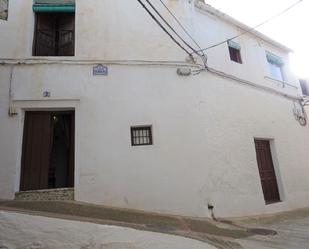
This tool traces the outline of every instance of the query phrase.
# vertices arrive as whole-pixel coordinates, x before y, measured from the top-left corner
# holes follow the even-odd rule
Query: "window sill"
[[[282,86],[282,88],[285,88],[286,86],[296,89],[297,89],[299,88],[285,81],[282,81],[268,76],[264,76],[265,79],[270,80],[274,82],[280,83]]]
[[[244,63],[232,60],[230,60],[230,62],[235,63],[239,65],[242,65]]]

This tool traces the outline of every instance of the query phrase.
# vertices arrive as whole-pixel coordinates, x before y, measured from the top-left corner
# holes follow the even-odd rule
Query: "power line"
[[[167,6],[162,0],[159,0],[161,3],[172,16],[176,21],[182,29],[191,39],[197,46],[198,48],[203,49],[200,46],[190,34],[181,23],[178,19]]]
[[[191,53],[178,42],[167,30],[159,21],[150,11],[141,0],[137,0],[146,11],[159,26],[173,41],[175,43],[191,57],[192,55]],[[198,51],[195,52],[198,53]]]
[[[195,53],[198,53],[195,49],[182,38],[177,32],[166,20],[155,7],[149,0],[146,0],[146,1],[155,12],[163,21],[173,32],[181,41]]]
[[[192,54],[197,54],[202,59],[204,66],[204,68],[207,68],[207,57],[202,50],[202,54],[198,54],[200,53],[197,51],[181,37],[177,32],[166,20],[160,13],[153,5],[149,0],[146,0],[146,1],[156,13],[170,29],[180,38],[182,42],[190,48],[193,52],[190,53],[190,56],[194,55]],[[179,24],[186,32],[191,38],[192,39],[194,40],[190,35],[185,29],[178,19],[172,13],[165,4],[161,1],[161,2],[168,10],[178,22]],[[197,43],[198,47],[200,46]],[[194,42],[196,43],[195,40]]]
[[[245,31],[240,34],[230,38],[218,43],[211,46],[197,51],[198,52],[200,52],[208,50],[226,43],[227,42],[231,40],[233,40],[245,34],[249,33],[253,31],[259,27],[263,25],[280,16],[296,6],[296,5],[300,4],[303,0],[300,0],[298,1],[287,8],[279,13],[273,16],[259,24],[254,27],[249,29]]]

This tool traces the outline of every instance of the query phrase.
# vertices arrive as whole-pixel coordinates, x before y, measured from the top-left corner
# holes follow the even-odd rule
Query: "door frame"
[[[262,198],[265,202],[264,196],[263,189],[260,176],[256,155],[255,140],[262,140],[269,141],[270,146],[270,150],[272,158],[275,176],[276,178],[278,189],[280,200],[279,202],[267,203],[268,204],[265,203],[266,206],[269,206],[273,204],[279,204],[285,202],[286,198],[285,197],[285,193],[279,165],[279,162],[278,155],[275,142],[275,138],[270,136],[271,137],[254,136],[253,139],[253,145],[255,158],[257,173],[260,185],[261,192],[262,196]]]
[[[18,140],[17,149],[17,158],[15,167],[16,171],[15,179],[13,185],[14,183],[14,192],[20,192],[21,182],[22,155],[23,151],[23,142],[25,119],[25,114],[27,111],[32,112],[30,111],[45,112],[74,112],[74,173],[74,190],[76,187],[77,181],[77,177],[79,170],[78,160],[76,158],[78,154],[76,153],[77,149],[77,131],[78,127],[77,126],[78,122],[76,122],[77,118],[79,114],[79,99],[73,99],[71,100],[57,100],[59,101],[47,100],[48,101],[40,100],[37,101],[33,100],[19,100],[14,103],[19,115],[17,117],[19,121],[19,132],[17,136]]]

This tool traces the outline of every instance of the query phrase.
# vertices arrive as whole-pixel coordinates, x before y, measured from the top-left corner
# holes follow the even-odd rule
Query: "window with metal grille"
[[[138,126],[136,127],[131,127],[131,142],[132,146],[151,145],[153,144],[151,126]]]

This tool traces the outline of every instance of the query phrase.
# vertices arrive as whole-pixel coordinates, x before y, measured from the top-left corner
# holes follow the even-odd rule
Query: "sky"
[[[309,79],[309,65],[308,61],[309,55],[309,0],[303,0],[302,2],[282,15],[256,29],[264,34],[290,48],[295,52],[290,55],[291,67],[294,73],[300,77]],[[205,2],[251,27],[253,27],[261,23],[271,17],[281,12],[299,0],[232,0],[205,0]]]

